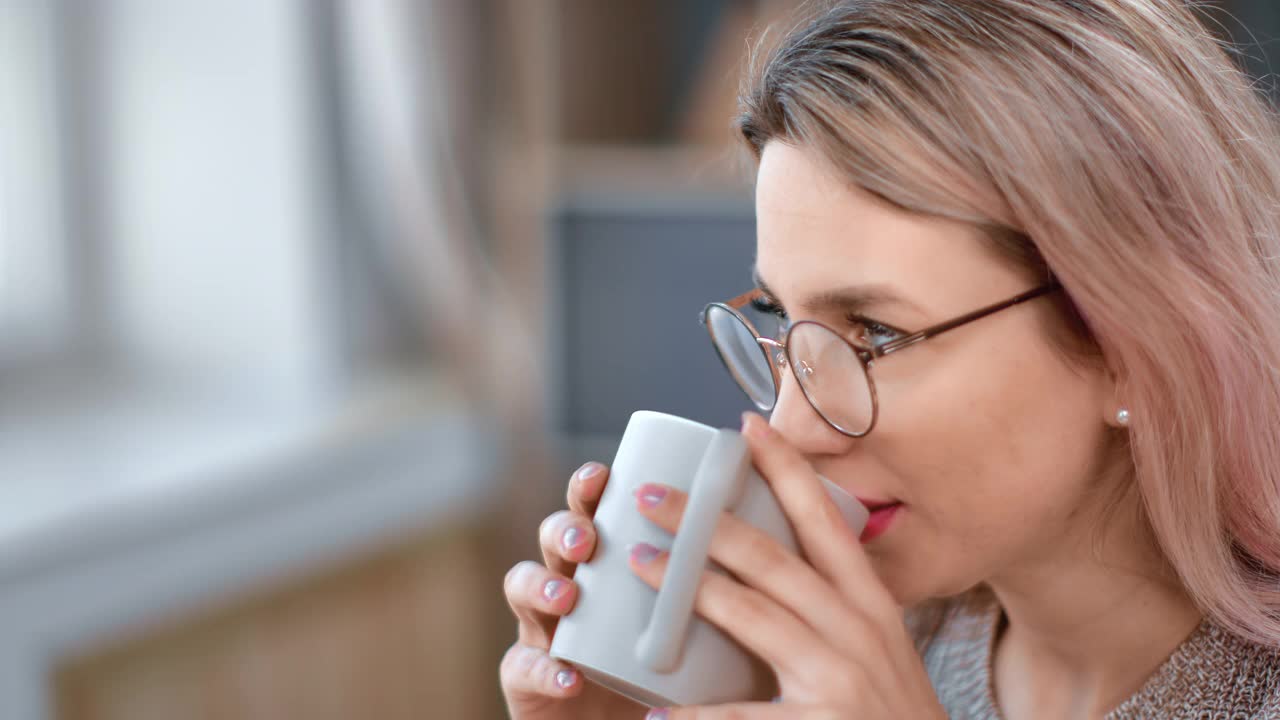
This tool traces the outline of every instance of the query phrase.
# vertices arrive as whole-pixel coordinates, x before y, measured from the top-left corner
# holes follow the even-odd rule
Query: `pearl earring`
[[[1116,420],[1119,425],[1124,426],[1128,425],[1130,418],[1130,412],[1124,408],[1120,408],[1116,415]]]

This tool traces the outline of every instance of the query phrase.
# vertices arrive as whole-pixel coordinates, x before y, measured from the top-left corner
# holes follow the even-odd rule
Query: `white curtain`
[[[433,351],[469,390],[482,394],[490,383],[490,340],[497,335],[513,345],[531,347],[511,312],[510,303],[486,253],[483,188],[463,171],[483,148],[465,144],[482,142],[483,135],[466,126],[483,100],[481,50],[465,41],[476,27],[475,4],[438,0],[338,0],[336,18],[345,118],[345,137],[361,215],[371,236],[366,238],[387,288],[410,301],[411,315],[426,331]]]

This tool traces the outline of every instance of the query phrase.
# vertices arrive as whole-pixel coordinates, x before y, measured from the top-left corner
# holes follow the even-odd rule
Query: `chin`
[[[893,562],[888,556],[871,554],[870,557],[872,566],[881,582],[900,605],[907,606],[927,598],[929,594],[920,577],[909,569],[898,563]]]
[[[887,556],[872,556],[871,560],[873,568],[884,585],[900,606],[909,607],[928,600],[958,595],[973,586],[973,582],[963,582],[951,577],[939,577],[929,572],[929,568],[914,567],[892,560]]]

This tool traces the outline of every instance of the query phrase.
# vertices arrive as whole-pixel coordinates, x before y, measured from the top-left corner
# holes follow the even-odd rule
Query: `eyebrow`
[[[896,306],[910,310],[924,317],[930,316],[923,308],[897,293],[891,287],[881,284],[871,284],[824,290],[803,300],[799,306],[804,312],[811,314],[820,314],[825,311],[842,310],[847,312],[860,313],[876,309]],[[779,297],[768,285],[756,267],[752,267],[752,280],[760,290],[775,301],[779,301]]]

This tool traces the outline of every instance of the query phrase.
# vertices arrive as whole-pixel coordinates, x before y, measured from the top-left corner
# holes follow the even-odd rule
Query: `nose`
[[[846,453],[853,439],[835,430],[813,407],[805,396],[790,368],[782,367],[782,381],[777,400],[770,417],[771,426],[786,438],[788,442],[806,455]]]

